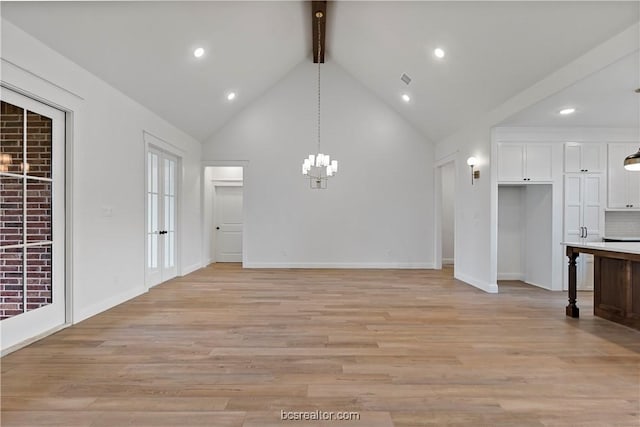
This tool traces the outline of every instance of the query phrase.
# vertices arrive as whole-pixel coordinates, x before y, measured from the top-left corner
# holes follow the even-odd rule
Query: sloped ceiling
[[[603,127],[640,128],[640,94],[634,92],[640,87],[640,52],[636,52],[620,60],[532,106],[505,120],[501,126],[529,126],[538,127],[542,126],[565,127]],[[567,116],[558,115],[558,111],[568,106],[577,109],[574,114]]]
[[[436,141],[460,128],[471,118],[493,108],[639,20],[638,2],[357,2],[338,1],[329,3],[327,58],[337,62],[369,89],[399,112],[430,139]],[[1,2],[2,16],[198,139],[205,140],[241,109],[278,81],[300,61],[311,60],[309,2]],[[448,53],[443,60],[436,60],[431,53],[439,45]],[[203,46],[207,53],[199,61],[191,55],[196,46]],[[412,83],[406,87],[399,78],[403,71],[412,77]],[[228,91],[237,91],[238,98],[230,103],[225,96]],[[401,102],[400,95],[405,92],[411,95],[410,103]]]

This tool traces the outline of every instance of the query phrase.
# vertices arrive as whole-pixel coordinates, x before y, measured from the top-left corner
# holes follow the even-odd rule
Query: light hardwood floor
[[[591,293],[580,293],[581,319],[565,318],[566,296],[511,282],[502,284],[500,295],[489,295],[452,279],[450,270],[241,270],[237,265],[216,265],[156,287],[148,293],[18,351],[1,359],[2,426],[238,426],[335,426],[400,427],[454,425],[467,426],[640,426],[640,332],[592,316]],[[359,411],[360,421],[319,423],[280,421],[280,411],[316,411]]]

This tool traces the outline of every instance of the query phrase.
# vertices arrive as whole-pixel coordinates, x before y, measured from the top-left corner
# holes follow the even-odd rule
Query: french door
[[[65,162],[64,139],[65,113],[1,87],[0,94],[0,323],[1,347],[3,351],[11,347],[53,330],[65,324],[66,318],[65,305]]]
[[[177,221],[176,217],[177,209],[177,177],[178,159],[174,156],[157,149],[150,147],[147,153],[147,195],[146,199],[147,209],[146,244],[146,279],[148,287],[154,286],[177,276]]]

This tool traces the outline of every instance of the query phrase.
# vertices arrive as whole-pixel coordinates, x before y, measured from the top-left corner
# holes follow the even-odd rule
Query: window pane
[[[150,234],[151,240],[151,268],[157,268],[158,266],[158,234],[152,234],[151,236]]]
[[[151,197],[150,213],[151,215],[151,228],[150,232],[154,232],[159,231],[158,225],[158,195],[156,194],[152,194]]]
[[[52,303],[52,249],[51,245],[43,245],[45,246],[27,247],[27,271],[26,275],[27,287],[27,311],[33,310],[47,305]]]
[[[24,123],[24,109],[2,101],[0,104],[0,121],[2,124],[2,132],[0,132],[0,172],[6,172],[22,174],[21,165],[23,161],[23,137],[24,131],[23,127]]]
[[[168,235],[169,241],[169,263],[168,267],[173,267],[175,264],[175,233],[171,231]]]
[[[51,178],[52,132],[52,120],[49,118],[30,111],[27,114],[27,175],[43,178]]]
[[[23,313],[23,248],[12,248],[10,249],[0,249],[0,320],[8,318]]]
[[[150,191],[154,193],[158,193],[158,157],[155,153],[151,153],[151,174]]]
[[[23,243],[23,219],[23,179],[4,176],[0,176],[0,246],[14,245]]]
[[[170,195],[175,196],[175,185],[176,177],[175,173],[176,169],[176,162],[174,161],[170,161],[170,174],[169,193]]]
[[[171,172],[170,167],[171,161],[167,159],[164,159],[164,185],[163,190],[164,194],[170,194],[170,188]]]
[[[170,197],[169,200],[169,205],[170,205],[169,209],[170,219],[167,228],[167,230],[171,231],[175,231],[175,218],[176,212],[175,201],[175,197]]]
[[[27,241],[30,242],[52,241],[52,220],[51,211],[52,207],[51,200],[52,195],[50,182],[42,181],[27,180],[27,221],[26,225],[27,229]]]

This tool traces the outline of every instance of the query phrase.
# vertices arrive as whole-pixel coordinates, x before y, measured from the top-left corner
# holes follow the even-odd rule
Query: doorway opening
[[[239,166],[205,166],[204,207],[205,252],[207,264],[216,263],[243,263],[243,256],[244,189],[243,182],[243,167]]]
[[[434,214],[435,222],[434,227],[435,233],[434,246],[434,269],[443,269],[455,277],[455,269],[456,215],[455,203],[456,183],[456,152],[449,156],[436,163],[434,171],[435,179],[434,178],[435,208]]]
[[[442,236],[441,244],[442,248],[442,263],[443,267],[453,267],[455,256],[455,166],[454,162],[448,162],[440,168],[441,172],[441,200]]]
[[[552,230],[553,213],[552,208],[552,184],[528,184],[526,185],[498,185],[498,195],[497,278],[500,286],[526,283],[550,290],[553,289],[552,260],[553,237]]]

